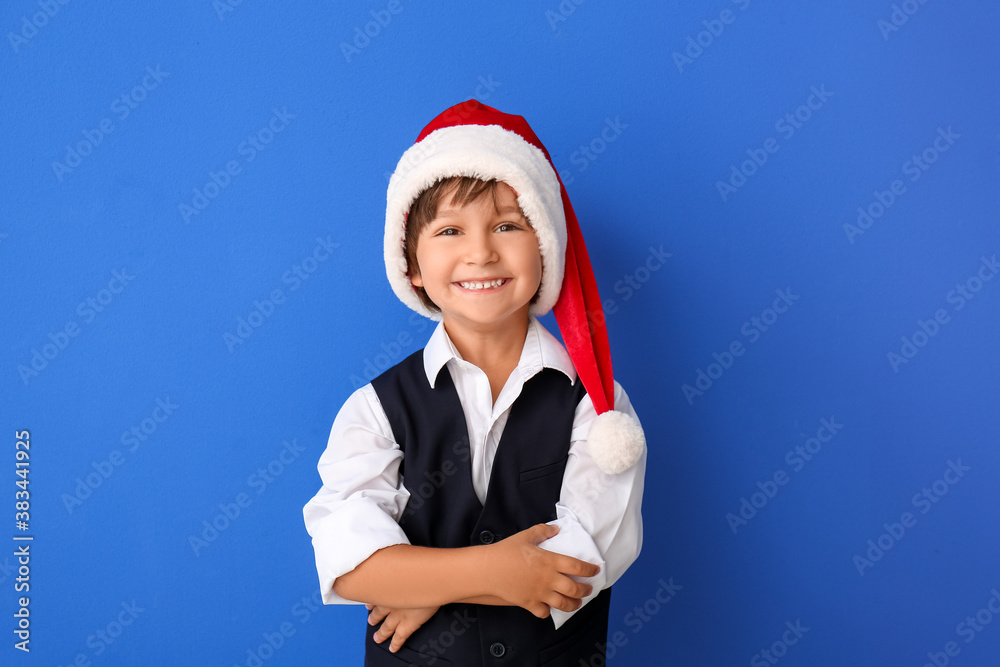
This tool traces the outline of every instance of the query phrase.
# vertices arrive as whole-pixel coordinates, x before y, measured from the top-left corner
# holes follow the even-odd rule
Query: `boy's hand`
[[[374,641],[380,643],[391,636],[392,639],[389,650],[396,653],[410,636],[436,613],[439,607],[412,608],[410,609],[394,608],[378,605],[366,604],[366,608],[371,611],[368,621],[373,626],[383,621],[382,626],[375,632]]]
[[[574,580],[569,576],[594,577],[600,570],[599,566],[568,556],[548,551],[537,546],[541,542],[553,537],[559,530],[558,525],[538,524],[487,547],[488,577],[491,589],[497,595],[510,603],[524,608],[540,619],[550,617],[551,608],[572,612],[582,606],[582,599],[592,592],[592,586]]]

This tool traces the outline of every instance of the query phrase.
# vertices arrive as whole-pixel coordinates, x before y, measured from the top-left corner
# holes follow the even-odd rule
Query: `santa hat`
[[[394,292],[408,307],[434,320],[441,319],[440,313],[426,308],[406,274],[405,227],[411,205],[423,191],[445,177],[464,176],[505,182],[516,192],[518,203],[537,235],[544,267],[539,296],[529,312],[541,316],[553,309],[565,346],[599,416],[591,424],[588,441],[592,456],[603,471],[614,474],[631,468],[645,451],[644,433],[635,418],[614,410],[614,385],[609,346],[602,306],[580,228],[567,193],[545,147],[521,116],[506,114],[472,99],[447,109],[423,129],[414,145],[404,152],[388,185],[384,250],[387,275]]]

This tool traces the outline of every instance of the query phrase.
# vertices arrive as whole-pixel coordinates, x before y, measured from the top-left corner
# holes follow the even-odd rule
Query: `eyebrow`
[[[510,213],[513,213],[525,217],[519,206],[506,206],[499,208],[498,214],[503,215]],[[444,217],[449,217],[460,214],[460,210],[455,208],[445,208],[438,211],[435,218]]]

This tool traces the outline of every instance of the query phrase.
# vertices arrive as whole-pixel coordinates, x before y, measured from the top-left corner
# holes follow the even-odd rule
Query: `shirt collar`
[[[527,334],[515,372],[519,372],[524,382],[545,368],[552,368],[565,374],[571,383],[575,383],[577,373],[570,357],[562,344],[533,316],[529,316]],[[461,362],[462,358],[447,334],[443,322],[439,322],[424,349],[423,356],[424,367],[429,384],[433,388],[441,370],[452,358]]]

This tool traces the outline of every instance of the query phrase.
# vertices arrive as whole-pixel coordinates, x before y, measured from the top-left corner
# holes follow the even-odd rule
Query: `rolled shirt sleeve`
[[[410,544],[398,521],[410,496],[399,480],[399,469],[403,454],[392,436],[390,427],[373,388],[368,385],[353,393],[335,418],[327,446],[317,465],[323,487],[303,508],[305,526],[312,540],[324,604],[362,604],[339,596],[333,590],[333,583],[338,577],[351,571],[379,549],[397,544]]]
[[[638,556],[642,545],[641,501],[643,492],[646,457],[645,452],[635,466],[621,473],[612,475],[601,471],[590,454],[587,441],[590,425],[597,414],[590,399],[586,397],[577,408],[571,444],[559,500],[556,506],[557,519],[548,523],[561,527],[557,536],[538,544],[542,548],[599,565],[602,569],[595,577],[572,577],[578,581],[593,585],[593,594],[584,598],[581,608],[602,591],[614,584]],[[638,419],[623,388],[615,381],[615,409]],[[552,608],[551,617],[557,630],[578,611],[566,612]]]

